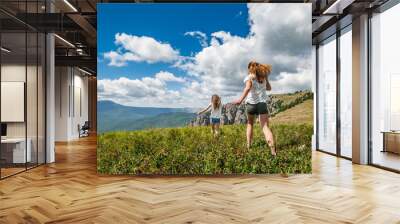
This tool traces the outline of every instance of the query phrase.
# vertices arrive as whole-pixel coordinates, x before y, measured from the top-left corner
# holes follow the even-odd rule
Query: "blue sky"
[[[148,36],[153,37],[157,40],[168,43],[177,48],[182,55],[190,56],[193,53],[200,51],[202,47],[197,39],[183,34],[190,31],[200,31],[208,35],[219,30],[228,30],[232,35],[246,36],[249,31],[247,8],[246,4],[212,4],[211,8],[209,4],[99,4],[98,7],[98,52],[101,54],[115,49],[114,38],[116,33],[127,33],[139,36]],[[122,75],[132,78],[140,78],[144,76],[149,76],[161,70],[170,71],[179,76],[183,76],[186,74],[179,69],[171,67],[170,63],[157,63],[153,64],[141,63],[129,63],[128,66],[120,67],[107,66],[107,61],[102,60],[98,63],[99,69],[99,76],[102,78],[116,78]]]
[[[274,66],[271,76],[274,93],[290,92],[311,87],[311,65],[310,60],[311,50],[311,11],[310,4],[273,4],[257,3],[245,4],[241,3],[175,4],[168,3],[160,4],[108,4],[98,4],[98,62],[99,100],[111,100],[120,104],[136,106],[177,107],[200,107],[208,103],[211,94],[219,94],[224,102],[231,101],[239,95],[243,87],[243,80],[247,73],[247,64],[251,59]]]

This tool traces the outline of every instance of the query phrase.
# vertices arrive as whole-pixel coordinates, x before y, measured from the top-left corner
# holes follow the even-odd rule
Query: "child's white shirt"
[[[209,104],[209,105],[211,112],[210,118],[221,118],[222,116],[222,102],[219,107],[219,108],[214,109],[211,102],[210,104]]]

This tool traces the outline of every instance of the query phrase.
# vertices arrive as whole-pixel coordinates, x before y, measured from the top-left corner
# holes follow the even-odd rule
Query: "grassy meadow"
[[[203,175],[226,174],[274,174],[311,173],[311,138],[313,131],[312,124],[283,124],[276,123],[271,126],[276,138],[278,155],[274,158],[271,154],[258,125],[256,125],[253,145],[250,149],[246,149],[245,125],[227,125],[222,127],[220,136],[214,138],[209,127],[204,126],[196,127],[168,128],[152,129],[137,131],[109,132],[98,136],[98,150],[97,154],[98,172],[105,174],[130,174],[135,175],[146,174],[179,175]]]
[[[168,122],[169,128],[152,128],[152,125],[143,125],[147,119],[143,118],[134,122],[136,126],[149,128],[145,130],[121,131],[110,131],[98,135],[98,149],[97,154],[98,172],[105,174],[119,174],[140,175],[144,174],[175,175],[253,174],[276,174],[311,173],[311,138],[313,131],[313,101],[311,92],[295,92],[297,93],[275,95],[280,102],[277,111],[271,118],[271,127],[276,138],[278,155],[274,158],[270,155],[270,150],[265,141],[258,123],[255,128],[254,142],[251,148],[247,150],[245,132],[246,126],[242,124],[222,126],[220,137],[213,137],[210,127],[205,126],[193,127],[175,127]],[[126,123],[131,129],[135,125]],[[175,120],[169,118],[164,120]]]
[[[283,124],[304,123],[311,125],[313,125],[313,100],[309,99],[286,110],[282,112],[275,115],[274,117],[270,118],[272,123]]]

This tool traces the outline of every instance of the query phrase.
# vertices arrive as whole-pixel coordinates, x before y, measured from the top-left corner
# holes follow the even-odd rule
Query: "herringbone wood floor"
[[[368,166],[351,165],[351,162],[318,152],[313,153],[313,165],[314,171],[312,175],[297,175],[286,178],[279,176],[198,177],[144,177],[102,176],[96,175],[96,140],[92,137],[68,144],[58,144],[55,164],[40,167],[10,178],[0,181],[0,223],[172,223],[380,223],[400,223],[400,175]]]

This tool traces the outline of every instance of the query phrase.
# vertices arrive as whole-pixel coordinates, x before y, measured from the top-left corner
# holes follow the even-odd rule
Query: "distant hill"
[[[277,114],[275,115],[277,116],[272,117],[271,120],[273,124],[277,123],[281,124],[283,123],[287,124],[294,123],[304,123],[312,125],[313,123],[313,102],[312,98],[307,100],[295,106]]]
[[[194,112],[199,110],[194,108],[168,108],[146,107],[133,107],[121,105],[110,101],[98,101],[98,132],[101,133],[109,131],[128,130],[136,130],[152,128],[175,127],[188,126],[186,125],[197,126],[209,125],[209,112],[198,116]],[[313,94],[308,90],[292,93],[271,95],[268,105],[268,109],[272,120],[281,123],[312,123],[313,104],[312,102]],[[244,124],[247,120],[244,104],[237,106],[229,103],[224,105],[222,123],[225,124]]]
[[[307,89],[303,91],[298,91],[293,93],[281,94],[276,94],[270,95],[269,100],[267,103],[267,107],[269,115],[273,121],[275,116],[279,116],[279,119],[287,121],[293,123],[303,123],[304,121],[308,121],[311,116],[311,124],[312,122],[312,117],[313,109],[312,105],[313,93]],[[235,105],[231,103],[226,103],[228,104],[223,105],[222,112],[222,116],[221,123],[225,125],[228,124],[243,124],[247,123],[247,117],[246,113],[245,104],[243,103],[240,105]],[[210,121],[209,117],[210,113],[209,112],[204,114],[196,116],[190,123],[191,126],[202,126],[209,125]],[[307,106],[305,107],[299,106],[306,101],[311,102],[311,107]],[[293,111],[294,106],[297,108],[294,113],[284,113],[287,111]],[[286,115],[281,115],[283,113]]]
[[[153,127],[174,127],[186,125],[194,116],[194,109],[190,108],[168,108],[146,107],[133,107],[121,105],[110,101],[98,101],[98,131],[101,133],[106,131],[121,130],[135,130]]]
[[[153,128],[172,127],[177,127],[186,126],[189,122],[192,119],[197,115],[193,113],[181,112],[172,112],[170,113],[166,113],[155,115],[156,116],[145,117],[141,119],[131,120],[118,124],[116,130],[136,130]]]

